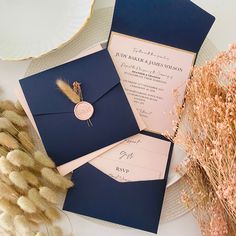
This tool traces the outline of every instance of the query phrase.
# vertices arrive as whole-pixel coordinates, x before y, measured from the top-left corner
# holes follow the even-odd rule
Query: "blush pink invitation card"
[[[118,73],[127,96],[132,102],[143,119],[149,131],[162,134],[167,132],[171,135],[175,134],[176,127],[173,126],[173,122],[177,119],[175,112],[175,107],[177,103],[177,99],[174,94],[174,90],[178,90],[179,96],[179,102],[183,103],[184,94],[185,90],[195,58],[196,54],[194,53],[167,46],[133,37],[114,32],[111,33],[108,49],[110,53]]]

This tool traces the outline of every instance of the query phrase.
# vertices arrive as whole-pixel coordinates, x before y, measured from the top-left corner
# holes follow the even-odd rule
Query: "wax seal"
[[[74,109],[74,113],[76,117],[80,120],[84,121],[89,120],[92,116],[94,112],[94,108],[93,108],[92,104],[89,103],[85,101],[84,101],[77,103]]]

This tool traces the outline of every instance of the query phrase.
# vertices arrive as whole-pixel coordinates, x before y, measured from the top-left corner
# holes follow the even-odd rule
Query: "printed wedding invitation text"
[[[176,120],[175,107],[178,101],[173,91],[177,90],[179,95],[178,99],[179,103],[183,101],[185,88],[195,59],[195,53],[190,52],[148,41],[132,37],[118,33],[112,31],[108,48],[121,80],[121,82],[128,98],[134,105],[143,119],[149,131],[157,133],[162,133],[169,132],[169,134],[173,135],[176,127],[173,126],[173,122]]]

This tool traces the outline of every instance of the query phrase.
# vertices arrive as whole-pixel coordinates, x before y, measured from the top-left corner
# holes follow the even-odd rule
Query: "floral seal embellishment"
[[[89,120],[92,116],[94,112],[94,110],[93,106],[89,103],[85,101],[83,101],[75,105],[74,112],[75,116],[80,120],[84,121]]]

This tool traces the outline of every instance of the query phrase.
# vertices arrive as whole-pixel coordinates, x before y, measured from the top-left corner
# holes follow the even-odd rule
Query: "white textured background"
[[[215,45],[219,50],[223,50],[227,48],[229,44],[236,42],[236,13],[235,15],[236,4],[236,0],[229,0],[225,1],[221,0],[194,0],[194,2],[212,14],[216,16],[216,22],[208,37]],[[152,234],[147,233],[132,229],[111,224],[69,213],[68,213],[74,229],[74,235],[77,236],[120,236],[147,236]],[[31,61],[11,62],[6,62],[0,61],[0,98],[4,98],[15,99],[14,92],[15,84],[17,80],[22,78],[30,62]],[[189,214],[188,214],[172,222],[160,225],[158,236],[200,236],[200,230],[194,218]],[[95,8],[100,8],[112,6],[115,2],[112,0],[97,0]],[[68,228],[68,222],[66,219],[60,223],[60,226]]]

